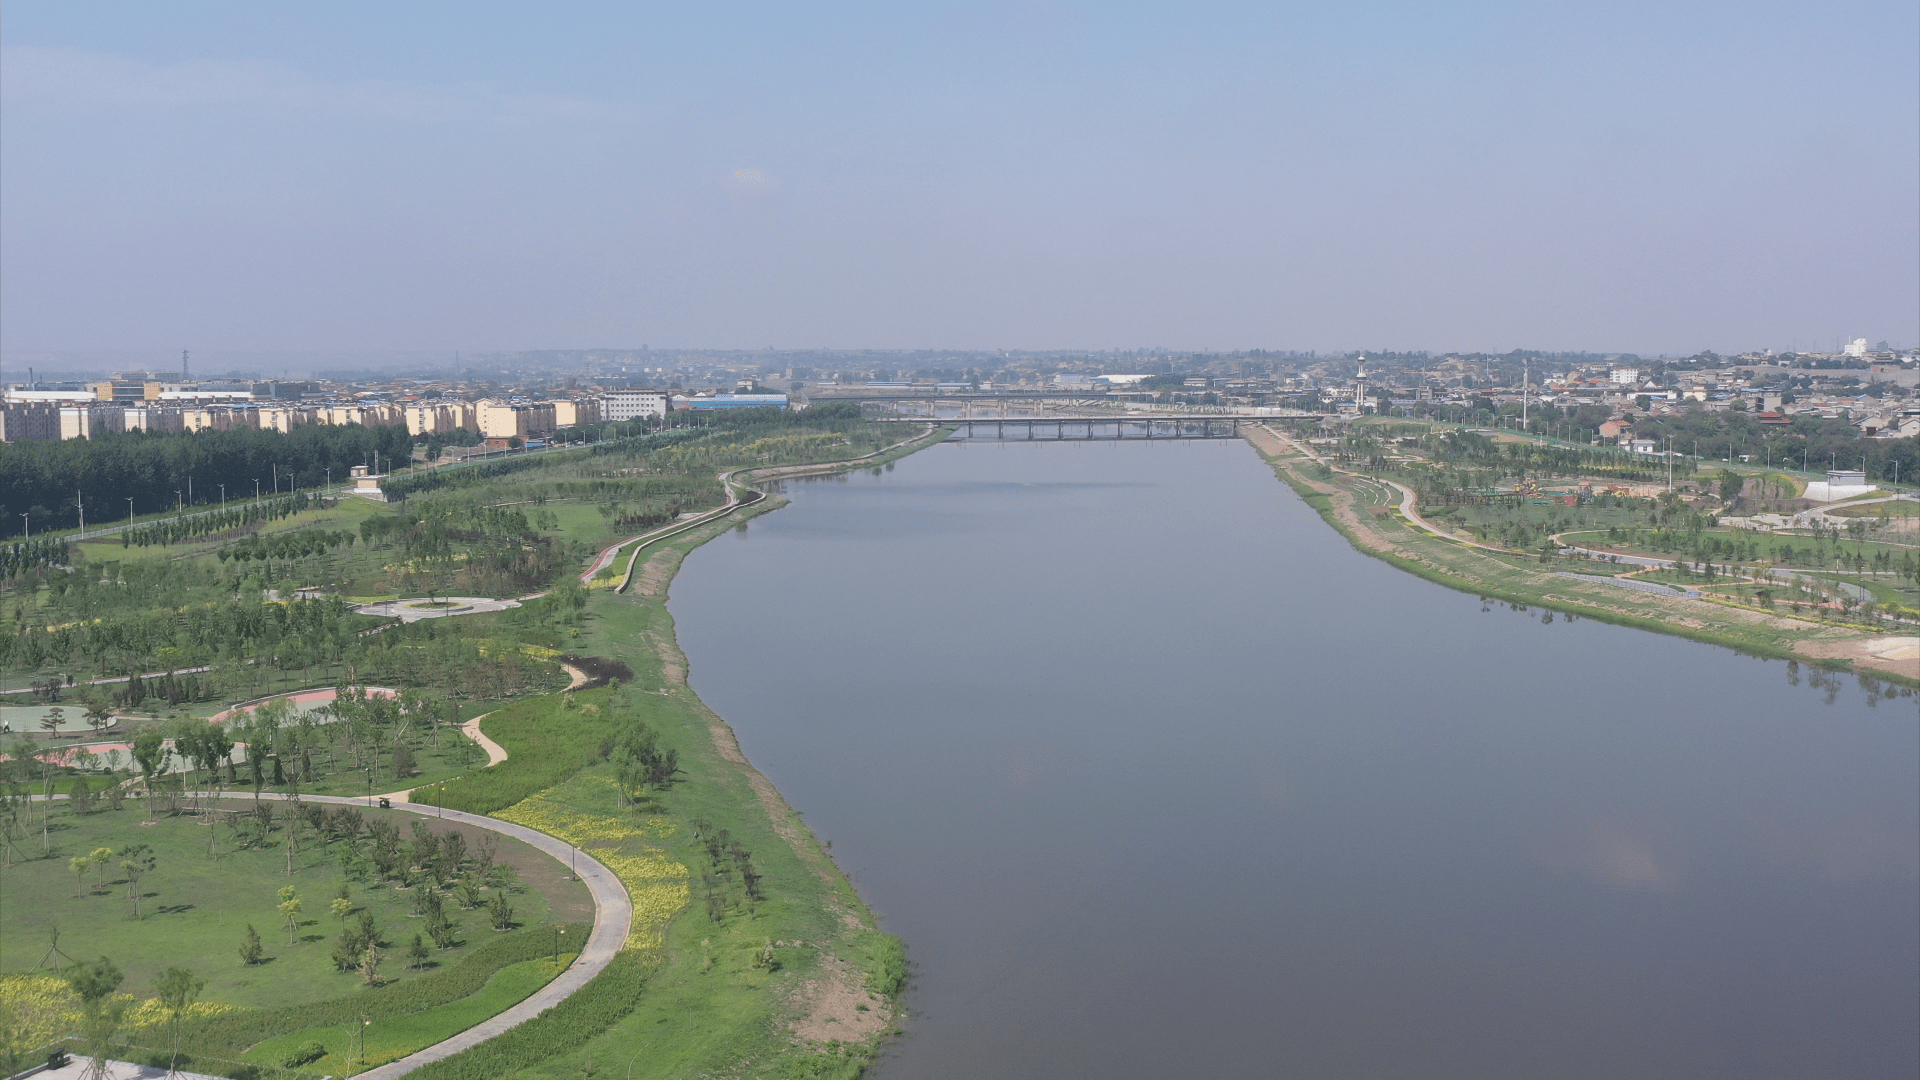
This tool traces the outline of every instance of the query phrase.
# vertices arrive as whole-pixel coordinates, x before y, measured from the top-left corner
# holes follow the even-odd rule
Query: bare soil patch
[[[1793,651],[1814,659],[1851,659],[1856,670],[1874,669],[1913,679],[1920,679],[1920,637],[1863,637],[1842,640],[1803,640],[1795,643]]]
[[[800,1017],[790,1027],[800,1039],[822,1044],[831,1040],[863,1041],[887,1029],[893,1022],[888,1002],[865,990],[858,975],[844,960],[832,955],[822,955],[817,975],[796,988],[791,999]]]

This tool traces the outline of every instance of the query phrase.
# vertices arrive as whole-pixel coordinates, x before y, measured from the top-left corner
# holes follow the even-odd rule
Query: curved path
[[[419,597],[357,605],[352,610],[358,614],[398,619],[405,623],[434,618],[473,613],[501,611],[521,606],[518,600],[499,600],[481,597],[444,597],[434,598]],[[446,606],[417,606],[429,604]]]
[[[575,993],[606,968],[625,943],[633,921],[632,899],[616,875],[596,858],[548,834],[501,819],[406,801],[407,791],[386,794],[394,810],[462,822],[521,840],[576,868],[594,900],[595,918],[587,942],[569,968],[525,1000],[457,1035],[392,1062],[354,1075],[361,1080],[392,1080],[429,1063],[451,1057],[526,1022]],[[720,475],[728,494],[727,504],[700,516],[617,544],[601,552],[592,569],[581,576],[585,582],[614,560],[623,547],[643,539],[642,549],[655,541],[711,521],[766,497],[762,492],[748,490],[744,499],[732,481],[736,473],[754,470],[733,470]],[[480,731],[481,715],[461,726],[487,753],[489,767],[507,759],[507,751]],[[926,436],[925,432],[868,455],[844,462],[775,467],[783,471],[849,464],[882,455]],[[306,795],[304,801],[360,806],[371,798]],[[586,679],[583,671],[567,666],[576,687]],[[279,793],[262,793],[256,797],[286,801],[292,797]],[[637,558],[631,561],[620,588],[630,582]],[[233,797],[233,793],[184,793],[193,796]],[[461,614],[474,608],[446,609],[433,614]],[[512,601],[480,601],[505,607],[519,605]]]
[[[1308,458],[1333,470],[1390,487],[1398,491],[1401,496],[1398,508],[1409,521],[1440,538],[1478,549],[1503,554],[1529,554],[1473,541],[1442,529],[1421,516],[1416,509],[1417,495],[1411,488],[1397,482],[1359,473],[1333,465],[1285,432],[1276,430],[1262,423],[1261,428]]]
[[[362,1080],[391,1080],[429,1063],[447,1058],[518,1026],[563,1001],[604,970],[624,945],[632,925],[633,911],[630,895],[615,874],[596,858],[548,834],[504,820],[444,808],[396,803],[392,809],[469,824],[520,840],[577,869],[581,879],[589,888],[595,910],[592,929],[576,960],[565,971],[523,1001],[457,1035],[392,1062],[354,1075]],[[360,806],[367,804],[366,798],[307,795],[301,801]],[[278,793],[262,793],[262,799],[288,800],[288,796]],[[499,749],[488,740],[489,756]],[[233,793],[212,793],[230,799]],[[185,793],[197,797],[209,793]]]

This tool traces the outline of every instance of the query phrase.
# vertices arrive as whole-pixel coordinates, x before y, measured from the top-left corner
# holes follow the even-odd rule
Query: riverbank
[[[422,1077],[542,1077],[603,1069],[639,1077],[735,1075],[847,1078],[859,1076],[896,1023],[906,969],[901,942],[886,934],[804,820],[742,753],[730,727],[693,692],[667,605],[669,587],[683,559],[697,547],[787,503],[769,494],[641,547],[624,575],[625,591],[593,590],[586,599],[584,632],[568,648],[628,665],[632,680],[511,706],[486,717],[481,730],[507,752],[498,780],[451,786],[437,798],[538,828],[595,854],[625,882],[634,900],[634,929],[617,962],[580,996],[506,1037],[422,1070]],[[513,786],[506,773],[514,767],[535,772],[566,728],[590,757],[636,721],[679,755],[676,782],[628,801],[603,748],[596,762],[552,782]],[[736,481],[882,467],[945,436],[937,427],[865,458],[737,473]]]
[[[1403,491],[1372,478],[1319,463],[1298,442],[1264,427],[1255,427],[1246,436],[1277,474],[1358,550],[1441,585],[1514,604],[1533,605],[1730,648],[1760,656],[1805,662],[1920,687],[1920,664],[1906,651],[1914,639],[1773,614],[1698,598],[1659,595],[1625,589],[1596,574],[1591,581],[1581,580],[1582,561],[1555,560],[1544,563],[1448,536],[1405,511]]]

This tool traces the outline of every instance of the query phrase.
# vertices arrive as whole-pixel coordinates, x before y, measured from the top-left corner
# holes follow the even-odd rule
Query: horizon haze
[[[1913,4],[1751,5],[1354,5],[978,3],[782,5],[338,5],[290,10],[217,2],[182,8],[13,2],[0,43],[0,347],[8,354],[146,353],[390,355],[579,348],[1299,349],[1586,350],[1664,354],[1831,348],[1843,337],[1920,344],[1920,60]]]

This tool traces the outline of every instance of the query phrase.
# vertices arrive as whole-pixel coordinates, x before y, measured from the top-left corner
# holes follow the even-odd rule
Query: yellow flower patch
[[[77,1034],[82,1018],[80,1002],[64,978],[42,974],[0,976],[0,1006],[11,1011],[18,1026],[15,1035],[17,1046],[32,1048],[43,1046],[65,1035]],[[169,1012],[156,997],[136,1002],[132,995],[116,995],[116,1000],[131,1004],[126,1016],[126,1025],[138,1029],[165,1023]],[[237,1010],[235,1005],[198,1002],[189,1008],[188,1016],[196,1020]]]
[[[535,795],[493,816],[541,831],[592,853],[618,877],[629,892],[635,913],[624,949],[658,948],[664,941],[664,929],[673,916],[690,902],[689,872],[687,867],[654,850],[642,855],[623,854],[617,846],[629,841],[644,843],[649,834],[663,837],[672,833],[672,822],[655,816],[638,823],[582,812],[548,800],[544,795]]]

